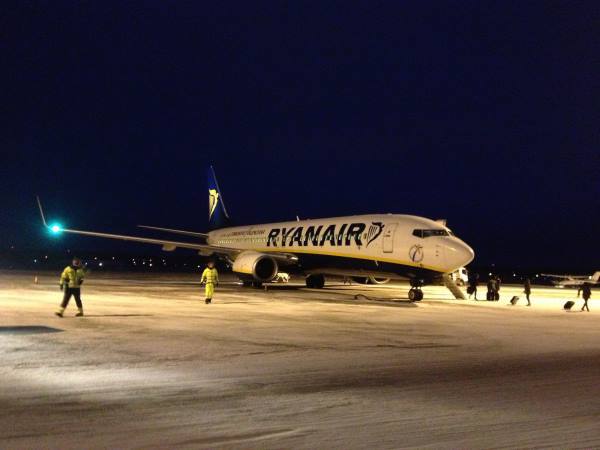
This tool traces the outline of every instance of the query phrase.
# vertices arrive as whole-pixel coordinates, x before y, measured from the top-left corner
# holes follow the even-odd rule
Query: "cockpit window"
[[[444,229],[415,229],[412,234],[415,236],[422,238],[425,238],[433,236],[448,236],[452,235],[450,232]]]

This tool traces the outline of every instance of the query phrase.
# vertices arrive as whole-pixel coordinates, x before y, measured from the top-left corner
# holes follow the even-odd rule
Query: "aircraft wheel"
[[[323,288],[325,284],[325,279],[323,275],[317,275],[310,275],[306,277],[306,286],[309,288]]]
[[[316,275],[316,287],[319,288],[319,289],[324,287],[325,283],[325,277],[322,275]]]
[[[417,302],[422,300],[423,298],[423,292],[419,289],[411,288],[408,293],[408,297],[411,302]]]
[[[312,275],[308,275],[305,280],[306,286],[308,288],[314,288],[314,279]]]

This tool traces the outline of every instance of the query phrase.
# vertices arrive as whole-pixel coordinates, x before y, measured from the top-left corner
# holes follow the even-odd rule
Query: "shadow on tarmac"
[[[148,317],[155,316],[152,314],[101,314],[87,315],[87,313],[84,317],[92,318],[99,317]]]
[[[30,326],[0,326],[0,334],[37,334],[52,333],[63,332],[64,330],[51,327],[43,326],[39,326],[34,325]]]

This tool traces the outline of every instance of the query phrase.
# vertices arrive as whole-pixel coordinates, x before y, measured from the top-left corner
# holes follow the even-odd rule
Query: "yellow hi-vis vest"
[[[60,285],[67,283],[69,288],[79,288],[84,278],[85,272],[83,268],[79,267],[67,266],[63,271],[60,278]]]
[[[201,283],[212,284],[218,284],[218,273],[216,269],[217,268],[205,268],[202,274]]]

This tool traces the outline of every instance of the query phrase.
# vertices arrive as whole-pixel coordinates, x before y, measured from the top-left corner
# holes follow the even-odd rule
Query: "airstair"
[[[452,279],[449,274],[444,274],[443,276],[443,280],[444,284],[448,289],[453,294],[455,298],[461,300],[465,300],[466,298],[464,293],[456,284]]]

